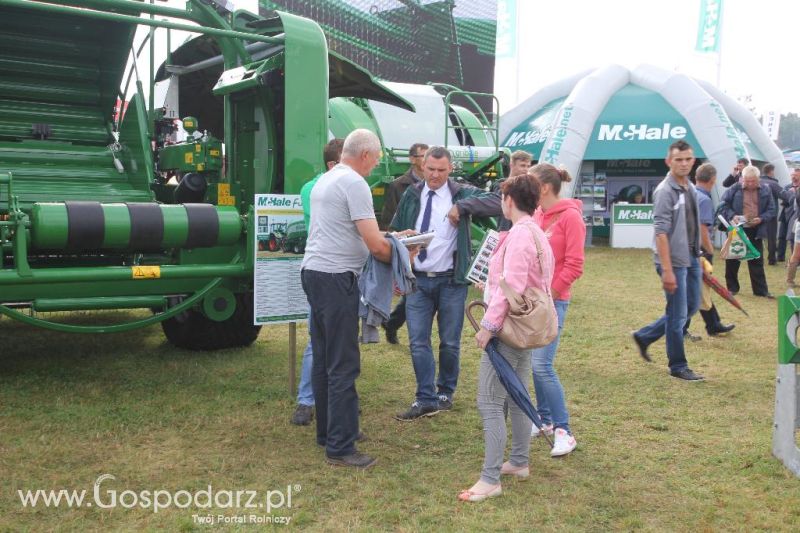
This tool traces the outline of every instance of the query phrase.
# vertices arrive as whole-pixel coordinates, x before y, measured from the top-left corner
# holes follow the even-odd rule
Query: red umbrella
[[[718,294],[736,308],[743,312],[747,316],[749,317],[749,315],[729,290],[724,286],[713,276],[704,270],[703,271],[703,281]]]

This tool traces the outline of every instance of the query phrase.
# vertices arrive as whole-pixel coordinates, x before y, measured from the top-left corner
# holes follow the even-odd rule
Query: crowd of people
[[[478,375],[477,406],[483,420],[486,456],[478,482],[458,495],[460,500],[473,502],[501,494],[501,475],[527,478],[531,438],[553,436],[552,457],[566,456],[578,446],[570,426],[564,389],[555,370],[554,362],[570,301],[572,284],[583,274],[585,231],[581,201],[560,197],[561,184],[572,180],[566,171],[547,164],[533,164],[530,154],[519,151],[511,155],[508,176],[489,191],[453,180],[453,155],[445,148],[415,143],[409,150],[410,170],[388,185],[379,225],[365,178],[380,161],[380,140],[368,130],[355,130],[343,141],[334,140],[324,148],[327,171],[306,185],[302,193],[310,231],[302,266],[302,283],[310,304],[309,325],[310,340],[305,352],[297,407],[290,422],[306,426],[316,419],[316,438],[330,464],[361,468],[374,466],[376,459],[357,450],[356,443],[365,438],[359,427],[360,408],[355,383],[360,372],[359,307],[363,303],[358,280],[366,264],[391,264],[396,273],[398,256],[409,262],[415,281],[405,295],[394,289],[402,297],[383,322],[387,343],[398,344],[398,329],[407,323],[411,365],[416,379],[413,402],[394,416],[399,422],[410,422],[453,409],[459,380],[462,332],[472,259],[471,218],[496,217],[500,240],[489,261],[488,282],[477,285],[487,309],[474,339],[483,352]],[[670,375],[690,382],[704,379],[688,366],[684,345],[692,315],[699,309],[709,336],[730,332],[734,326],[723,324],[708,290],[701,281],[703,264],[710,268],[714,252],[711,237],[717,213],[742,226],[759,252],[764,238],[774,233],[776,261],[784,257],[779,229],[787,242],[797,242],[786,269],[791,283],[800,260],[800,241],[793,230],[800,171],[795,171],[792,187],[772,187],[751,164],[738,165],[715,213],[710,196],[718,174],[710,163],[696,169],[693,148],[682,140],[672,144],[667,155],[668,174],[654,192],[654,261],[667,302],[663,316],[632,334],[641,356],[650,362],[649,346],[664,335]],[[500,336],[509,313],[509,290],[522,295],[529,287],[544,290],[552,300],[558,333],[549,345],[521,350],[503,341]],[[495,347],[524,384],[531,375],[541,427],[534,426],[528,416],[510,398],[485,350],[496,337]],[[769,297],[762,262],[748,266],[754,294]],[[412,245],[404,255],[392,252],[403,246],[397,238],[431,232],[434,237],[424,249]],[[738,260],[726,260],[726,280],[732,292],[738,291]],[[506,416],[511,418],[511,451],[508,461],[503,461],[507,441]],[[434,351],[434,319],[438,334],[438,360]],[[776,199],[785,204],[780,218],[776,216]]]

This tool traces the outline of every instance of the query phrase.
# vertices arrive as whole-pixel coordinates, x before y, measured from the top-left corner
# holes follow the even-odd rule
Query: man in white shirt
[[[411,353],[417,384],[415,400],[407,411],[397,414],[395,418],[404,421],[435,415],[438,411],[451,409],[459,374],[460,342],[468,284],[466,277],[471,261],[471,245],[470,230],[472,210],[466,199],[487,197],[491,194],[471,186],[458,183],[448,177],[453,170],[450,151],[442,147],[432,147],[426,152],[424,162],[424,181],[408,188],[402,197],[391,226],[399,230],[412,229],[422,233],[434,231],[436,235],[426,250],[422,250],[414,260],[413,269],[417,279],[417,291],[406,298],[406,311]],[[438,380],[431,338],[434,314],[437,318],[440,342]],[[455,205],[461,215],[455,224],[446,216]],[[480,213],[486,216],[495,216],[499,213]]]

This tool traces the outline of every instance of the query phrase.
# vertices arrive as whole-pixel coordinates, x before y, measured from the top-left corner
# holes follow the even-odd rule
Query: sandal
[[[487,492],[483,493],[479,493],[471,490],[464,490],[459,494],[458,498],[460,501],[471,502],[479,502],[484,500],[490,497],[493,497],[501,495],[502,491],[501,485],[499,484],[492,489]]]
[[[522,480],[527,479],[530,474],[529,466],[514,466],[509,462],[504,462],[501,468],[501,475],[512,475]]]

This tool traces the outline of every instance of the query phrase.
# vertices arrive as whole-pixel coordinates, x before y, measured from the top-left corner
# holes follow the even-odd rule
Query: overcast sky
[[[501,103],[501,111],[507,111],[543,86],[585,69],[616,62],[632,69],[640,63],[650,63],[663,68],[673,69],[717,83],[717,58],[715,54],[699,54],[694,51],[701,0],[515,0],[518,11],[517,57],[498,58],[495,88]],[[755,105],[761,111],[770,110],[800,112],[800,0],[723,0],[723,11],[721,88],[733,97],[751,94]],[[236,7],[257,12],[258,0],[235,0]],[[184,0],[168,0],[167,5],[184,6]],[[457,5],[470,0],[456,0]]]
[[[717,83],[717,59],[715,54],[699,54],[694,51],[701,0],[516,0],[518,8],[518,60],[499,59],[496,90],[505,111],[543,86],[585,69],[616,62],[630,68],[645,62]],[[800,111],[800,0],[724,0],[723,9],[721,89],[734,97],[752,93],[754,104],[761,110]],[[518,86],[512,82],[518,74]]]

